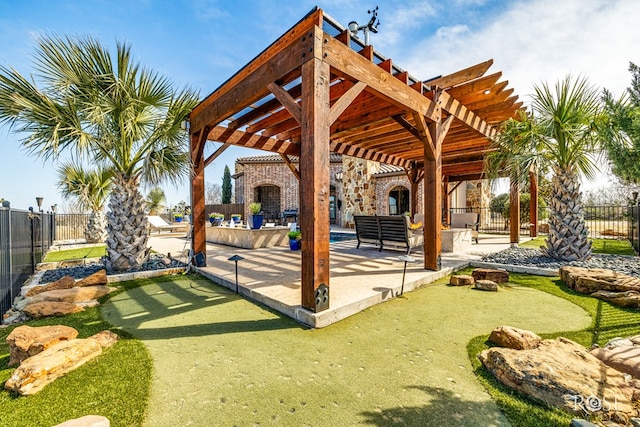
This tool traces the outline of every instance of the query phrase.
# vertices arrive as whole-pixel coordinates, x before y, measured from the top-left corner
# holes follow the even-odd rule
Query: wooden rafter
[[[218,148],[218,149],[207,158],[204,163],[205,167],[212,163],[215,159],[219,157],[222,153],[228,149],[231,145],[230,143],[225,143],[219,147]]]
[[[284,154],[280,154],[281,157],[285,163],[289,168],[297,180],[300,181],[300,173],[293,162],[291,160],[288,155]]]

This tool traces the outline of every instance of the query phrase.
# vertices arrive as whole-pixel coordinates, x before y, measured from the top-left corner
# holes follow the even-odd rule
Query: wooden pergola
[[[192,183],[193,253],[206,252],[204,197],[204,169],[226,148],[233,145],[279,153],[300,180],[300,225],[302,233],[302,307],[315,312],[326,308],[329,282],[329,156],[331,152],[403,167],[411,184],[411,211],[416,212],[418,183],[424,179],[424,268],[434,270],[440,269],[443,183],[480,179],[483,175],[484,157],[497,130],[495,126],[515,115],[522,105],[498,72],[485,75],[493,61],[487,61],[457,72],[425,81],[418,80],[355,38],[320,9],[316,8],[194,108],[190,115],[191,154],[195,172]],[[207,140],[224,143],[213,154],[205,158],[204,149]],[[289,156],[299,156],[300,171],[289,161]]]

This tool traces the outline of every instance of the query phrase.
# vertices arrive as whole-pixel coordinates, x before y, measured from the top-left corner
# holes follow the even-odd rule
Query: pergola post
[[[193,168],[194,172],[191,182],[191,200],[192,218],[191,218],[193,230],[192,241],[192,254],[206,253],[205,202],[204,204],[205,186],[205,179],[204,175],[205,169],[205,161],[201,147],[206,140],[207,129],[206,128],[199,134],[191,135],[191,147]],[[206,266],[206,257],[203,258]]]
[[[517,180],[512,176],[510,179],[510,244],[518,244],[520,235],[520,207],[519,188],[519,184]]]
[[[301,212],[300,221],[302,236],[302,270],[301,275],[302,289],[301,304],[303,308],[316,312],[329,308],[328,300],[329,272],[329,208],[330,186],[329,168],[330,164],[330,127],[329,123],[330,103],[329,95],[330,81],[330,66],[316,57],[302,65],[301,137],[300,166],[300,182]],[[323,285],[327,286],[325,294],[316,295],[316,290]]]
[[[443,190],[442,197],[443,195],[443,212],[444,216],[443,220],[445,224],[450,224],[450,201],[449,184],[449,180],[448,176],[444,176],[442,184]]]
[[[424,209],[424,222],[423,226],[424,234],[424,265],[425,269],[436,270],[440,270],[441,266],[441,256],[442,244],[441,239],[442,217],[442,160],[441,155],[442,123],[440,120],[436,122],[428,124],[428,130],[432,144],[424,144],[424,193],[423,197]]]
[[[534,238],[537,237],[538,221],[538,176],[535,170],[533,169],[529,171],[530,191],[530,237]]]

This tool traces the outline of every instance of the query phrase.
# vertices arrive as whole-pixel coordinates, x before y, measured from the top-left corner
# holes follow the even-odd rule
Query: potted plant
[[[174,213],[173,216],[175,222],[182,222],[183,220],[183,214],[181,213]]]
[[[260,229],[265,215],[260,214],[261,210],[262,210],[261,203],[258,202],[254,202],[249,205],[249,209],[252,215],[251,229]]]
[[[237,223],[241,221],[242,215],[240,214],[233,214],[229,217],[231,217],[231,220],[235,223]]]
[[[213,212],[209,214],[209,220],[212,226],[217,225],[221,225],[221,224],[224,219],[224,214]]]
[[[290,231],[287,235],[289,239],[289,245],[291,250],[300,250],[301,236],[301,232],[299,231]]]

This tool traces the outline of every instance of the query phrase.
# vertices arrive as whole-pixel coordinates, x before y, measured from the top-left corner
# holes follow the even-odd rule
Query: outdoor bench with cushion
[[[370,243],[379,246],[380,252],[386,246],[401,247],[406,249],[408,255],[413,247],[423,246],[424,240],[422,229],[414,231],[409,228],[409,222],[407,217],[403,216],[361,216],[355,215],[354,219],[356,230],[356,236],[358,241],[357,248],[359,248],[361,243]]]
[[[451,228],[466,228],[471,229],[472,239],[475,240],[476,244],[478,243],[479,229],[479,214],[476,212],[470,212],[466,213],[451,213],[451,219],[450,224]]]

